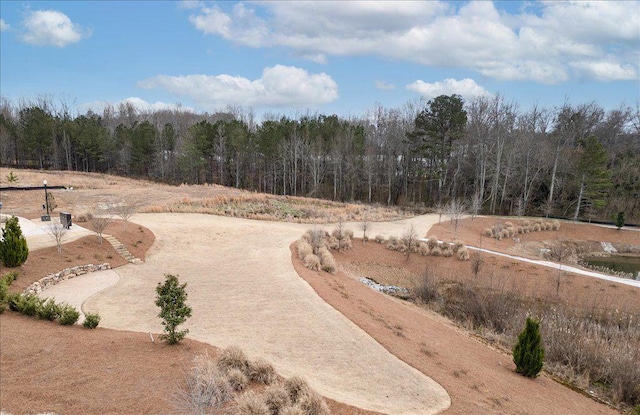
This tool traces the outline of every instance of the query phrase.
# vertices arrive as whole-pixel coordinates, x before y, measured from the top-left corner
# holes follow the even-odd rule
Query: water
[[[637,279],[640,272],[640,256],[614,256],[607,257],[594,257],[586,258],[586,262],[590,265],[600,267],[605,267],[618,272],[623,272],[633,274]]]

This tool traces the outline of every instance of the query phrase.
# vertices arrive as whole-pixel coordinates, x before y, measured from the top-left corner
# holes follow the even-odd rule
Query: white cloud
[[[40,10],[28,13],[22,23],[24,31],[21,37],[24,42],[34,45],[41,46],[52,46],[63,47],[69,44],[78,42],[84,37],[90,36],[90,31],[85,30],[77,24],[73,23],[69,17],[63,13],[53,10]]]
[[[602,81],[621,81],[638,79],[638,69],[630,64],[622,64],[615,62],[598,61],[594,62],[582,61],[584,62],[573,62],[569,64],[581,74],[588,78],[596,79]]]
[[[395,85],[392,84],[385,81],[375,81],[375,86],[377,89],[384,90],[391,90],[395,89]]]
[[[198,0],[182,0],[178,3],[178,7],[182,9],[195,9],[199,8],[203,6],[202,2]]]
[[[10,31],[10,25],[7,23],[2,19],[0,19],[0,32]]]
[[[408,85],[407,84],[407,89],[418,93],[427,98],[433,98],[442,95],[448,95],[457,94],[463,97],[486,96],[491,95],[488,91],[471,79],[467,78],[458,81],[452,78],[448,78],[443,81],[432,83],[427,83],[421,80],[418,80]]]
[[[267,107],[284,108],[311,107],[331,102],[338,98],[338,89],[337,85],[330,76],[324,73],[316,74],[309,74],[306,70],[290,66],[275,65],[277,66],[264,68],[261,78],[253,81],[239,76],[231,76],[226,74],[214,75],[192,75],[178,76],[158,75],[139,82],[138,86],[146,89],[161,88],[173,94],[180,96],[186,96],[192,99],[204,108],[214,109],[220,106],[234,104],[250,107]]]
[[[614,53],[620,62],[627,62],[638,75],[637,45],[640,41],[640,9],[634,1],[582,1],[540,2],[515,14],[499,10],[493,2],[473,1],[466,3],[427,1],[400,1],[374,1],[328,2],[324,1],[239,3],[232,7],[225,7],[225,3],[211,7],[202,6],[190,19],[197,29],[241,45],[253,47],[286,47],[295,55],[323,63],[331,56],[373,55],[395,60],[413,61],[428,66],[466,68],[491,78],[502,80],[531,80],[543,83],[565,82],[575,76],[589,76],[602,80],[599,70],[577,72],[573,62],[592,62],[601,66],[611,61],[610,56]],[[633,72],[627,68],[618,77]]]
[[[117,102],[96,101],[79,104],[78,109],[81,113],[85,113],[90,110],[95,113],[102,113],[107,106],[111,106],[117,109],[120,105],[130,103],[139,113],[146,113],[167,110],[175,110],[195,112],[193,108],[185,106],[181,104],[171,104],[159,101],[152,103],[138,97],[129,97]]]

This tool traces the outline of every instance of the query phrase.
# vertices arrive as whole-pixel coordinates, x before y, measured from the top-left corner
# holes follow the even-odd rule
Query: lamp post
[[[43,180],[43,184],[45,192],[45,203],[46,215],[43,215],[41,218],[42,221],[50,221],[49,208],[48,198],[47,187],[47,179]]]

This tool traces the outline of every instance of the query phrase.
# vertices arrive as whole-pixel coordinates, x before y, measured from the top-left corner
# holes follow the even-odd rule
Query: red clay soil
[[[12,414],[30,414],[49,411],[61,414],[154,414],[175,413],[174,393],[184,385],[185,375],[191,367],[195,356],[206,352],[214,358],[218,349],[207,344],[188,339],[175,346],[168,346],[158,341],[158,333],[154,334],[155,343],[151,342],[149,334],[100,328],[89,330],[77,325],[68,327],[23,316],[7,309],[0,317],[0,408]],[[21,291],[33,282],[52,272],[77,265],[108,262],[114,267],[128,263],[105,241],[100,246],[97,236],[89,236],[64,245],[60,255],[54,247],[31,252],[27,263],[16,269],[21,274],[11,287],[11,291]],[[120,240],[134,256],[142,258],[155,239],[151,230],[129,222],[125,228],[121,221],[115,221],[105,231]],[[333,413],[339,415],[370,415],[375,414],[326,399]]]
[[[553,381],[548,375],[544,374],[535,379],[524,378],[516,373],[509,353],[497,349],[470,335],[441,316],[410,303],[376,292],[355,279],[353,273],[348,274],[341,270],[348,269],[355,270],[375,264],[386,266],[388,271],[404,266],[417,271],[424,271],[425,264],[432,261],[450,264],[450,271],[465,264],[451,258],[420,257],[414,254],[407,260],[404,255],[389,250],[378,244],[356,241],[352,250],[334,254],[340,270],[334,275],[305,268],[292,250],[292,259],[296,270],[314,289],[322,298],[374,338],[396,356],[440,383],[450,393],[452,404],[446,414],[484,413],[489,414],[615,414],[614,410]],[[592,284],[595,288],[596,282],[584,281],[579,284]],[[627,290],[624,286],[616,290]]]

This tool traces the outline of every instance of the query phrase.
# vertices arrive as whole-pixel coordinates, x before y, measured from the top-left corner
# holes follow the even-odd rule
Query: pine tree
[[[28,255],[28,249],[27,242],[21,231],[17,217],[13,216],[7,221],[3,230],[2,231],[2,241],[0,241],[0,259],[5,266],[11,268],[22,265],[27,259]]]
[[[618,230],[619,230],[624,226],[625,222],[625,213],[623,212],[618,212],[616,218],[615,222],[617,229]]]
[[[535,378],[543,367],[544,355],[544,350],[539,329],[540,322],[531,318],[527,318],[525,329],[519,334],[517,343],[513,349],[513,360],[516,365],[516,372],[528,377]]]
[[[186,303],[187,294],[185,290],[187,283],[180,285],[177,277],[170,274],[165,274],[165,284],[159,283],[156,288],[157,298],[155,303],[161,310],[158,315],[163,321],[164,330],[167,334],[160,335],[160,338],[164,340],[169,344],[176,344],[185,337],[189,330],[178,331],[177,326],[185,322],[187,318],[191,316],[192,309]]]

